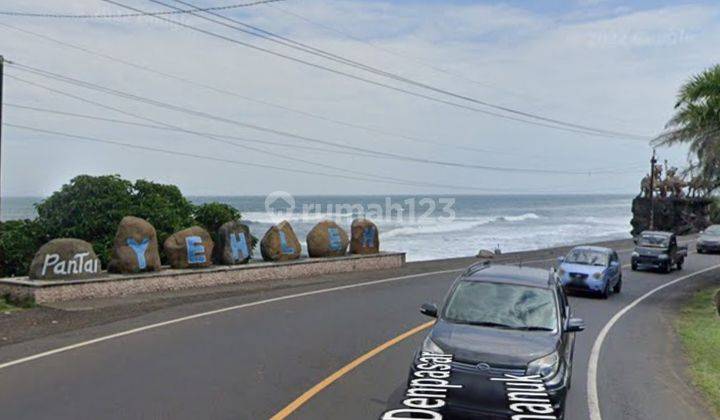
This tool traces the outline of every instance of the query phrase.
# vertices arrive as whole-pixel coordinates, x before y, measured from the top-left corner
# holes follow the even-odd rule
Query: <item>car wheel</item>
[[[614,286],[613,291],[615,293],[620,293],[622,288],[622,276],[620,276],[616,285]]]
[[[603,299],[608,299],[610,292],[609,286],[609,282],[610,281],[606,282],[605,286],[600,296]]]
[[[697,249],[697,253],[699,254],[703,254],[704,252],[704,250],[702,248],[698,247]]]
[[[671,272],[672,270],[672,265],[668,262],[666,263],[664,263],[661,269],[663,273],[667,274]]]
[[[682,259],[678,261],[676,265],[678,270],[682,270],[683,264],[684,264],[684,260]]]
[[[638,270],[638,266],[637,263],[631,263],[631,269],[632,271],[636,271]]]

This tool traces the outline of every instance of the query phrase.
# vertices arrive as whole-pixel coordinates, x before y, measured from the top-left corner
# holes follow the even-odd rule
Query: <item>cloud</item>
[[[645,134],[656,134],[670,115],[677,87],[691,74],[711,65],[719,38],[718,6],[663,7],[580,20],[567,19],[576,9],[551,14],[505,5],[475,5],[427,2],[308,1],[243,9],[227,15],[362,62],[482,99],[579,123]],[[7,23],[248,97],[323,116],[443,144],[420,143],[315,119],[182,83],[59,46],[0,27],[0,49],[9,59],[118,89],[237,120],[363,148],[470,163],[541,168],[644,167],[649,150],[645,142],[599,139],[510,122],[437,104],[372,86],[150,19],[128,19],[98,22],[0,18],[0,23]],[[47,194],[78,173],[119,173],[130,178],[146,178],[179,184],[187,194],[262,194],[279,189],[296,193],[351,193],[446,192],[437,189],[378,184],[227,165],[92,144],[72,143],[6,128],[4,191],[10,194]],[[199,154],[305,170],[338,172],[287,160],[294,157],[375,175],[422,180],[437,183],[506,187],[508,191],[556,189],[560,191],[635,191],[642,172],[588,178],[489,173],[270,146],[266,154],[189,135],[106,124],[8,109],[5,121]],[[150,118],[189,128],[276,142],[327,147],[144,105],[25,74],[11,68],[7,71]],[[118,118],[130,118],[8,80],[5,101]],[[2,9],[80,13],[118,11],[95,1],[74,1],[51,7],[47,2],[8,0]],[[266,48],[319,62],[316,58],[203,21],[184,16],[176,19]],[[369,43],[357,42],[283,13],[282,8],[338,29]],[[661,153],[677,164],[684,159],[684,148]],[[472,153],[454,146],[490,149],[497,153]],[[126,0],[129,4],[154,10],[147,2]],[[446,69],[459,77],[432,68]]]

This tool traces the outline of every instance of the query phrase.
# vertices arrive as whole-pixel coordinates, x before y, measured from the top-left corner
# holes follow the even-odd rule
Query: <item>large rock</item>
[[[223,224],[218,230],[215,251],[216,262],[223,265],[245,264],[251,259],[253,246],[254,246],[253,239],[248,226],[237,221],[233,221]]]
[[[101,265],[90,243],[78,239],[62,238],[53,240],[43,245],[36,253],[30,265],[29,278],[41,280],[66,280],[90,278],[97,277],[101,271]]]
[[[261,241],[261,253],[265,261],[282,261],[295,260],[299,258],[301,253],[301,245],[294,231],[288,221],[284,221],[279,224],[271,227],[266,233]]]
[[[631,223],[632,229],[631,234],[635,236],[650,228],[650,217],[651,209],[654,208],[654,230],[670,231],[680,235],[695,233],[703,230],[711,224],[710,217],[710,206],[713,200],[706,198],[699,198],[685,197],[681,198],[669,197],[654,197],[654,206],[650,198],[636,197],[632,202],[632,216]]]
[[[362,218],[364,219],[356,219],[352,222],[351,227],[350,253],[355,254],[375,254],[379,253],[379,233],[377,227],[371,220]]]
[[[320,222],[311,229],[306,238],[307,241],[308,253],[310,257],[333,257],[342,256],[346,254],[349,242],[348,234],[333,221],[329,220],[325,220]]]
[[[214,243],[209,233],[205,229],[195,226],[190,228],[177,232],[170,236],[164,243],[164,250],[167,257],[168,261],[172,268],[180,269],[189,268],[207,267],[212,265],[212,258]]]
[[[496,256],[495,252],[486,249],[482,249],[477,253],[476,258],[488,259],[492,259]]]
[[[108,266],[108,271],[116,273],[133,273],[155,271],[162,270],[156,231],[152,225],[143,219],[131,216],[127,216],[122,219],[118,227],[111,254],[111,259]]]

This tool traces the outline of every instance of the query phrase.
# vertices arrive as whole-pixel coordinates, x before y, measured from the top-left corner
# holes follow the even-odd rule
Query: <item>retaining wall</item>
[[[165,291],[262,281],[307,277],[326,274],[399,268],[405,264],[405,253],[382,253],[371,255],[355,255],[333,258],[308,258],[280,263],[252,262],[246,265],[228,266],[214,266],[209,268],[176,270],[168,269],[159,272],[128,275],[109,274],[105,273],[97,278],[78,280],[55,280],[51,281],[31,280],[26,277],[8,278],[0,278],[0,295],[9,295],[11,300],[31,300],[39,304],[61,301],[110,297]]]

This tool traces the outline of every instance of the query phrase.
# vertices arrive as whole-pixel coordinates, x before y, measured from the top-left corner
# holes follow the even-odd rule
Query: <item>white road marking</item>
[[[312,291],[282,296],[214,310],[157,323],[100,337],[25,357],[0,364],[0,370],[50,356],[118,338],[187,321],[223,313],[271,303],[315,295],[398,281],[419,277],[460,272],[465,271],[466,268],[436,271],[389,278],[355,284]],[[557,260],[555,257],[549,258],[519,262],[526,264]],[[616,251],[623,252],[630,249],[622,249]],[[512,263],[510,260],[502,263]]]
[[[153,324],[104,336],[94,339],[66,346],[29,356],[0,364],[0,370],[13,366],[61,353],[129,335],[204,317],[265,304],[332,292],[404,280],[412,278],[465,271],[466,268],[459,269],[445,270],[388,278],[372,281],[312,291],[282,296],[209,311]]]
[[[597,384],[597,370],[599,361],[599,357],[605,338],[612,327],[617,323],[620,318],[640,303],[657,292],[675,284],[698,275],[720,268],[719,264],[692,273],[678,278],[655,288],[649,291],[626,306],[611,318],[601,331],[595,341],[591,351],[588,368],[587,383],[587,394],[590,420],[602,420]]]

